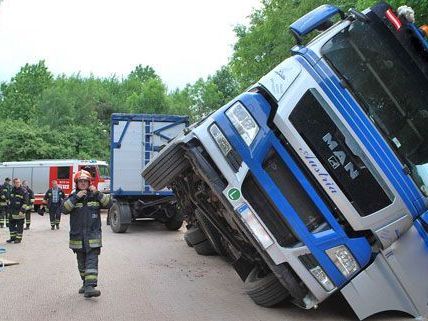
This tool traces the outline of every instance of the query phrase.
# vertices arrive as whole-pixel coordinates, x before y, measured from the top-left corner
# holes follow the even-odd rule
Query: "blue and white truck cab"
[[[351,9],[346,15],[336,7],[329,5],[319,7],[293,23],[290,28],[298,44],[292,50],[293,54],[244,93],[200,122],[189,127],[162,150],[143,172],[144,177],[156,189],[172,187],[191,227],[201,229],[217,252],[229,257],[251,298],[260,305],[271,306],[287,298],[304,309],[314,308],[334,292],[340,290],[360,319],[385,310],[400,310],[416,317],[428,317],[428,140],[428,43],[422,30],[409,20],[409,15],[397,14],[387,3],[381,3],[361,13]],[[305,46],[303,38],[315,30],[323,31]],[[339,22],[332,24],[331,17],[340,16]]]

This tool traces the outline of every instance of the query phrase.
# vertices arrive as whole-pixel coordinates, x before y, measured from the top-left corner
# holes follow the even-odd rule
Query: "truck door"
[[[52,187],[52,180],[57,180],[58,185],[65,193],[67,195],[71,193],[73,185],[72,182],[72,167],[70,166],[54,166],[50,168],[49,187]]]

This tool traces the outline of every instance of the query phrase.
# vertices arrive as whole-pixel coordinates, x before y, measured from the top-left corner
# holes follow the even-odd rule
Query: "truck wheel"
[[[114,233],[122,233],[126,232],[127,228],[128,228],[129,224],[125,224],[121,223],[121,205],[120,205],[116,202],[115,202],[110,209],[109,213],[110,219],[110,224],[111,228]]]
[[[187,230],[184,237],[187,243],[189,244],[189,243],[193,246],[202,242],[206,240],[207,238],[206,236],[199,228],[195,227],[191,227],[191,228]]]
[[[285,300],[289,295],[287,289],[283,286],[272,272],[270,272],[267,274],[262,272],[260,268],[256,266],[250,273],[245,281],[244,286],[246,292],[256,304],[265,307],[271,307]]]
[[[212,247],[218,255],[225,256],[227,256],[227,252],[225,251],[221,240],[221,236],[220,234],[214,226],[206,219],[204,215],[197,210],[195,214],[196,217],[198,221],[200,227],[206,236],[206,237],[211,244]]]
[[[217,253],[213,247],[212,247],[211,243],[208,239],[206,240],[193,246],[193,247],[198,254],[201,255],[208,256],[213,255],[217,255]]]
[[[183,222],[184,218],[182,213],[176,210],[178,209],[175,208],[173,209],[168,209],[168,211],[174,211],[175,213],[165,224],[168,230],[175,231],[179,229],[180,229],[183,224]]]
[[[200,255],[214,255],[217,253],[216,252],[212,246],[210,241],[207,238],[207,237],[201,229],[197,227],[191,227],[191,228],[187,230],[184,237],[188,245],[194,248],[196,252]]]
[[[193,244],[191,243],[190,242],[186,236],[186,233],[184,236],[184,239],[186,243],[189,247],[193,247]]]

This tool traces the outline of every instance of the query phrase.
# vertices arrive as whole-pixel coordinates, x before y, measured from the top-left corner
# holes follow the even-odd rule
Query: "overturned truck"
[[[336,291],[341,291],[360,319],[382,311],[397,310],[419,317],[428,317],[428,211],[428,125],[428,46],[423,29],[415,26],[411,9],[405,6],[396,12],[384,2],[362,12],[351,10],[345,14],[332,5],[321,6],[293,23],[290,28],[297,42],[292,55],[244,93],[200,122],[186,129],[162,150],[143,172],[145,179],[156,189],[171,187],[188,222],[187,242],[201,254],[216,252],[227,257],[244,282],[247,293],[258,304],[270,307],[286,299],[305,309],[313,308]],[[323,31],[307,45],[303,45],[306,36],[316,30]],[[340,17],[336,23],[331,22],[332,17]]]

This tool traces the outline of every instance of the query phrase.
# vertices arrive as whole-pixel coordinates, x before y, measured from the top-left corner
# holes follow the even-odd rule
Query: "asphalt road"
[[[64,217],[60,230],[51,231],[48,218],[32,214],[33,221],[30,231],[24,231],[23,244],[5,244],[8,234],[6,229],[0,229],[0,247],[5,247],[8,251],[0,257],[19,261],[20,265],[7,267],[0,274],[0,320],[12,321],[65,320],[143,320],[147,321],[186,320],[264,321],[277,320],[358,320],[351,309],[339,294],[320,305],[319,309],[306,311],[289,304],[284,304],[276,308],[267,309],[255,305],[243,290],[242,282],[232,268],[218,257],[207,257],[199,256],[183,242],[184,229],[177,232],[167,231],[162,224],[154,222],[141,222],[135,226],[131,226],[126,234],[113,234],[109,227],[103,226],[104,232],[103,247],[100,259],[99,289],[103,292],[100,298],[85,299],[77,292],[81,283],[74,254],[68,248],[68,217]],[[411,320],[411,318],[397,312],[379,314],[366,320],[386,321]]]

